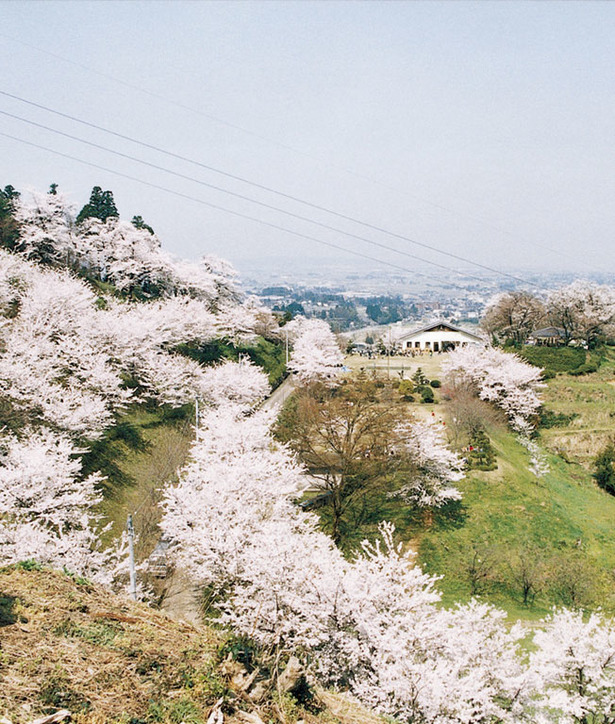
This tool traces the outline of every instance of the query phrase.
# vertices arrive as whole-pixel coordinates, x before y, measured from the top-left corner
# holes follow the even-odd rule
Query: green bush
[[[612,495],[615,495],[615,470],[614,466],[615,458],[615,445],[612,440],[594,459],[594,470],[593,477],[599,486]]]
[[[435,389],[440,388],[441,386],[441,384],[440,380],[436,379],[434,379],[430,381],[430,386]]]
[[[579,376],[592,373],[597,371],[597,367],[595,364],[587,363],[582,365],[576,369],[568,371],[568,374],[572,376]]]
[[[569,414],[563,413],[556,413],[549,409],[543,408],[540,413],[539,418],[539,427],[547,429],[557,427],[567,427],[573,420],[579,416],[578,413],[574,412]]]
[[[403,379],[399,384],[398,390],[403,400],[408,401],[412,401],[413,399],[412,394],[415,389],[414,383],[410,380]]]
[[[421,403],[433,403],[435,400],[434,393],[431,387],[424,385],[416,387],[416,391],[421,395]]]
[[[529,363],[536,366],[555,372],[565,372],[576,369],[585,363],[586,357],[586,351],[580,348],[564,347],[549,347],[533,346],[527,345],[518,351],[519,356]]]

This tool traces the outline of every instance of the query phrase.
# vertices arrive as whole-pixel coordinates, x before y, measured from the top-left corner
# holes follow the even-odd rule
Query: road
[[[281,407],[296,387],[295,379],[293,375],[289,375],[272,393],[268,398],[264,400],[260,406],[260,409],[269,410],[277,406]]]

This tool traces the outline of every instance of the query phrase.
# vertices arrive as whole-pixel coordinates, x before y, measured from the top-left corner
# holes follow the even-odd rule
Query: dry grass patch
[[[255,703],[240,685],[247,675],[243,666],[222,655],[227,637],[221,632],[172,620],[148,606],[111,594],[108,590],[62,573],[29,566],[14,566],[0,569],[0,715],[14,724],[27,724],[37,718],[65,709],[71,712],[70,721],[77,724],[205,724],[214,709],[222,711],[224,724],[243,722],[324,724],[371,724],[382,720],[339,696],[318,692],[309,711],[288,695],[278,696],[271,683],[264,698]]]

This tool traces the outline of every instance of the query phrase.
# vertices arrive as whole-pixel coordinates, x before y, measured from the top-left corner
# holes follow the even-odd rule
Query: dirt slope
[[[320,722],[347,724],[354,722],[376,723],[382,720],[333,695],[323,693],[312,700],[309,712],[288,695],[278,697],[257,670],[252,679],[263,678],[264,695],[256,701],[245,685],[249,672],[228,656],[229,642],[220,632],[174,620],[148,606],[112,595],[107,590],[59,572],[17,566],[0,569],[0,721],[24,724],[66,708],[72,715],[62,721],[98,724],[147,724],[152,722],[192,724],[250,722],[266,724],[273,722],[316,724]]]

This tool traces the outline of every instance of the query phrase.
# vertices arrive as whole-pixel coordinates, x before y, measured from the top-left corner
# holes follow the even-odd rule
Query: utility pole
[[[195,422],[196,438],[198,441],[199,435],[199,426],[200,422],[199,415],[199,400],[197,396],[195,399]]]
[[[137,601],[136,578],[134,550],[134,531],[132,514],[129,514],[127,520],[127,530],[129,546],[129,562],[130,584],[130,594],[133,600]]]

